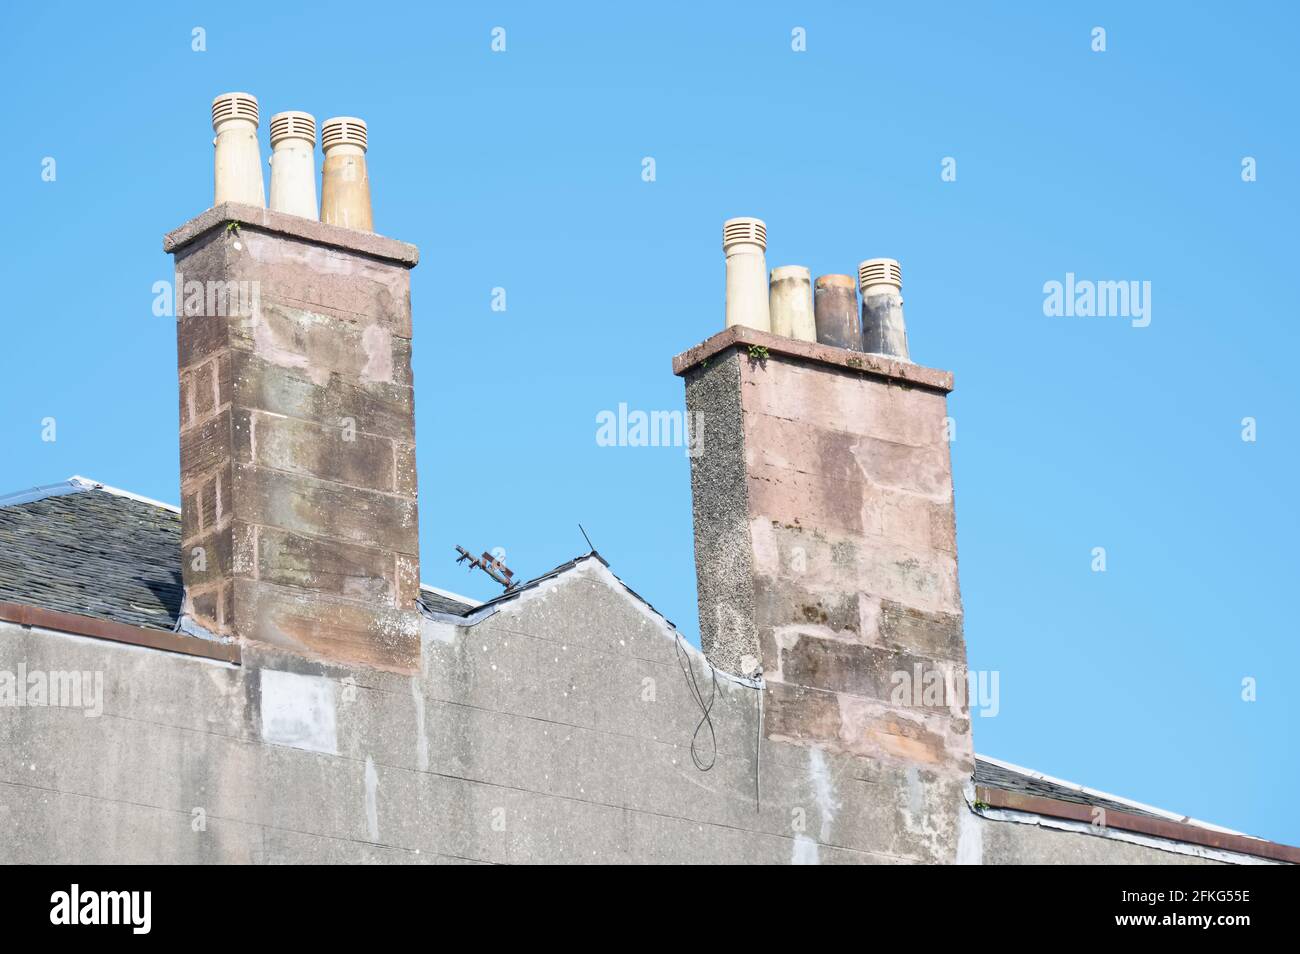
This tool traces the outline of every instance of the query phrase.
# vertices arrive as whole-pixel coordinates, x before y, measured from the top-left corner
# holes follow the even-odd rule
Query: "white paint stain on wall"
[[[826,844],[831,838],[831,826],[840,805],[835,796],[833,781],[823,750],[815,747],[809,749],[809,774],[819,815],[819,841]]]
[[[973,810],[959,810],[958,835],[956,863],[962,865],[983,865],[983,823]]]
[[[378,777],[372,757],[367,757],[365,764],[365,807],[368,837],[373,842],[378,842],[379,837],[377,801]]]
[[[791,863],[795,865],[819,865],[819,847],[817,842],[806,835],[801,834],[795,836],[793,854]]]
[[[795,836],[791,864],[819,864],[819,845],[830,841],[833,821],[841,805],[835,796],[834,782],[824,751],[818,748],[810,748],[808,779],[817,811],[819,823],[817,841],[802,833]]]
[[[337,754],[335,682],[322,676],[314,676],[264,669],[260,673],[262,738],[265,742],[318,752]]]
[[[428,771],[428,744],[425,725],[425,704],[419,677],[411,677],[410,684],[415,708],[416,724],[416,743],[418,768],[422,771]]]

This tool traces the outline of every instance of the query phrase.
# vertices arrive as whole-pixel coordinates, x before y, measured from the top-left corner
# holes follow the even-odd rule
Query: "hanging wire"
[[[763,689],[761,685],[756,687],[757,707],[754,780],[755,784],[755,812],[760,813],[760,778],[763,711]]]
[[[717,754],[716,736],[710,714],[717,696],[717,683],[716,672],[710,664],[710,673],[712,681],[711,694],[706,704],[696,678],[694,670],[690,663],[689,652],[683,649],[683,639],[678,632],[675,647],[679,664],[687,680],[687,684],[692,696],[702,711],[702,717],[691,738],[691,757],[697,769],[703,772],[710,771],[716,762]],[[706,763],[699,753],[699,738],[701,731],[707,726],[709,735],[711,754]]]

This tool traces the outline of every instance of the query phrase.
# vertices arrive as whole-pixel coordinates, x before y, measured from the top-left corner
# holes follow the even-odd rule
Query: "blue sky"
[[[413,281],[423,576],[430,583],[486,597],[495,587],[453,565],[452,546],[503,548],[516,571],[532,576],[584,550],[580,521],[617,572],[688,632],[696,632],[688,460],[680,448],[597,447],[596,414],[610,408],[681,409],[684,396],[669,359],[723,325],[721,221],[738,214],[767,220],[768,262],[850,273],[862,258],[885,255],[902,260],[913,359],[956,372],[954,464],[966,631],[972,668],[1000,672],[1000,713],[974,722],[977,751],[1276,840],[1300,844],[1296,615],[1297,451],[1295,232],[1297,218],[1296,11],[1289,5],[1141,4],[659,4],[630,7],[523,4],[395,7],[352,3],[173,5],[130,18],[101,5],[22,4],[0,14],[0,55],[12,86],[1,163],[10,226],[0,238],[6,269],[7,337],[0,377],[0,491],[53,482],[76,472],[162,500],[178,500],[175,322],[152,316],[152,283],[172,277],[160,236],[211,203],[211,97],[236,88],[259,96],[264,119],[284,108],[367,118],[376,229],[422,248]],[[1151,323],[1044,315],[1043,285],[1070,272],[1083,279],[1151,282]],[[489,50],[494,26],[506,28],[506,52]],[[507,311],[490,310],[492,288],[507,289]],[[957,181],[940,181],[943,157],[956,159]],[[57,441],[41,441],[43,418],[57,419]],[[1242,418],[1256,418],[1257,441],[1242,441]],[[1257,181],[1242,181],[1242,158],[1257,160]],[[206,29],[206,52],[191,50],[192,28]],[[1106,28],[1106,52],[1090,49],[1095,26]],[[1097,546],[1107,549],[1106,573],[1090,569]],[[793,28],[805,28],[807,51],[791,50]],[[642,158],[655,158],[656,181],[642,181]],[[1246,677],[1257,680],[1257,701],[1241,700]],[[56,159],[56,180],[42,181],[43,158]]]

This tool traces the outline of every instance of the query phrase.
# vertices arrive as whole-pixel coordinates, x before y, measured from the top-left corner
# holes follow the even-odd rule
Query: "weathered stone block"
[[[183,485],[205,476],[232,458],[231,422],[227,413],[221,413],[182,432],[180,439],[181,449],[181,477]]]
[[[201,420],[209,416],[217,405],[217,387],[215,358],[197,366],[192,373],[193,401],[193,409],[196,420]]]
[[[260,527],[256,529],[257,580],[279,585],[390,605],[394,603],[398,581],[393,569],[394,554],[383,550],[306,537],[270,527]]]
[[[233,346],[254,352],[263,359],[279,366],[296,370],[318,385],[327,386],[334,374],[354,383],[395,383],[398,340],[389,329],[378,323],[360,323],[271,301],[265,301],[251,318],[230,319]],[[409,359],[409,341],[405,352]]]
[[[769,739],[816,745],[840,737],[842,721],[838,696],[833,692],[771,680],[767,685],[764,694],[766,733]]]
[[[235,434],[248,434],[248,445],[239,455],[238,460],[291,473],[316,477],[359,488],[388,492],[395,492],[394,450],[390,440],[357,432],[346,427],[328,427],[288,417],[242,410],[235,415]],[[409,483],[415,484],[412,474]]]
[[[407,441],[413,441],[413,392],[411,388],[382,382],[352,383],[334,374],[322,385],[310,380],[305,370],[275,364],[250,351],[234,350],[230,355],[233,376],[242,406],[335,427],[353,426],[358,432]]]
[[[235,629],[243,638],[316,658],[339,661],[406,673],[418,669],[420,648],[419,631],[420,617],[417,611],[330,598],[321,593],[236,578],[234,582]]]
[[[787,683],[859,696],[888,704],[901,704],[946,712],[957,700],[954,695],[954,666],[906,652],[805,635],[798,635],[781,649],[778,672],[781,680]]]
[[[418,554],[416,501],[408,498],[332,483],[308,476],[288,474],[242,463],[234,468],[233,500],[236,520],[283,529],[303,535],[375,547],[414,556]]]
[[[241,234],[242,251],[233,258],[232,266],[239,269],[241,277],[261,282],[262,301],[275,300],[309,310],[325,309],[337,316],[362,317],[383,322],[394,334],[411,338],[411,318],[409,272],[404,265],[382,262],[369,257],[264,233],[255,229],[246,229]]]
[[[960,663],[966,661],[963,631],[963,620],[960,614],[926,612],[892,600],[881,600],[880,604],[878,637],[881,645]]]
[[[418,490],[418,481],[416,467],[415,444],[396,441],[392,443],[394,462],[394,492],[405,496],[416,497]]]
[[[210,530],[197,538],[185,542],[180,555],[184,577],[197,587],[216,586],[232,575],[232,544],[230,528]]]

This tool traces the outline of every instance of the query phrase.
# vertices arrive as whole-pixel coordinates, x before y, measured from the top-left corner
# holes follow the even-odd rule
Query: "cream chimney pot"
[[[901,291],[901,268],[898,261],[890,258],[877,258],[863,261],[859,267],[859,281],[862,293],[862,334],[864,351],[910,360],[908,349]]]
[[[373,221],[365,155],[368,141],[367,125],[363,120],[353,117],[336,117],[325,120],[321,128],[321,142],[324,153],[321,196],[321,222],[364,231],[373,231]]]
[[[766,332],[771,332],[769,305],[768,277],[765,259],[766,227],[762,220],[749,217],[728,219],[724,224],[723,247],[726,258],[726,292],[725,323],[727,327],[742,325]]]
[[[211,111],[215,146],[214,206],[227,202],[236,202],[264,208],[266,204],[264,185],[257,135],[259,120],[258,100],[249,93],[231,92],[214,98]]]
[[[314,220],[318,217],[314,167],[314,149],[316,141],[316,121],[310,113],[297,111],[288,111],[274,114],[270,123],[270,140],[272,148],[271,167],[270,209]]]
[[[809,342],[816,342],[816,332],[810,271],[804,266],[782,266],[772,269],[769,290],[769,306],[771,329],[774,334]]]

